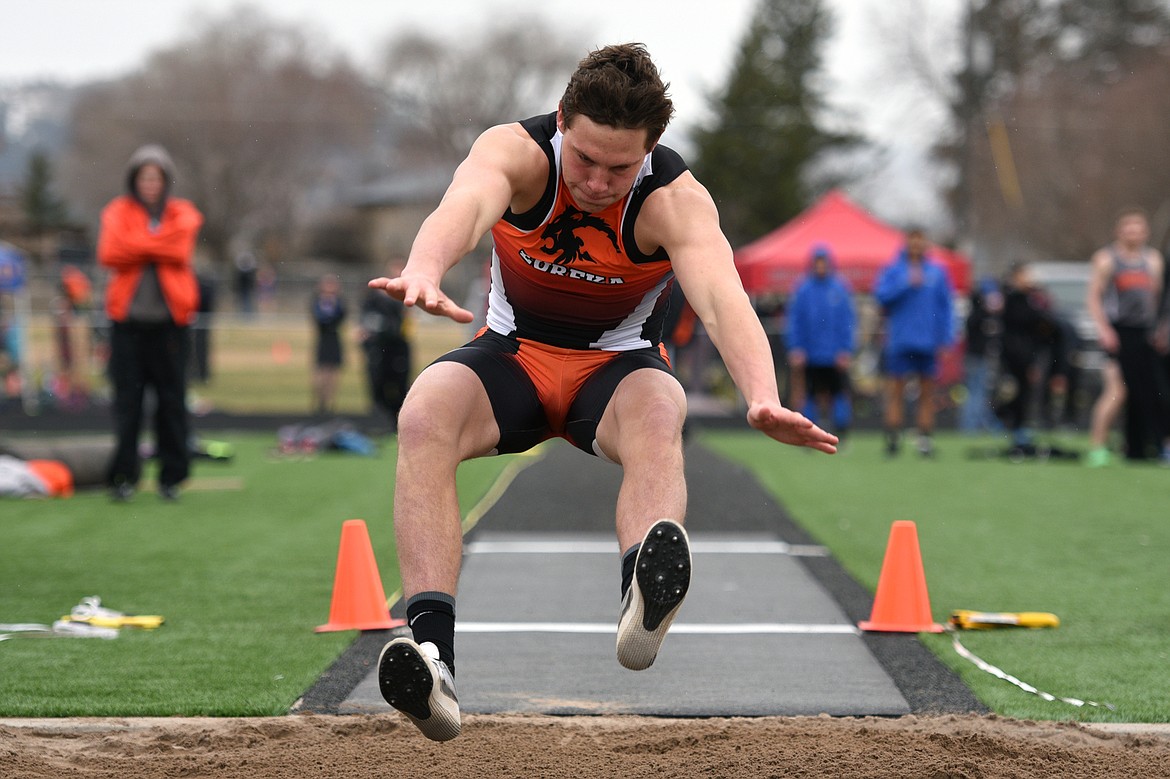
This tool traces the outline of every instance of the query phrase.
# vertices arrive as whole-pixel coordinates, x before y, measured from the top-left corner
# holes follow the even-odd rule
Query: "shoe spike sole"
[[[384,699],[392,706],[418,720],[427,720],[432,714],[429,702],[434,682],[426,661],[412,645],[391,643],[384,650],[378,664],[378,678],[380,691]]]
[[[654,631],[683,600],[689,587],[691,568],[689,547],[680,528],[672,522],[659,522],[648,533],[638,554],[636,577],[643,599],[642,623],[645,630]]]

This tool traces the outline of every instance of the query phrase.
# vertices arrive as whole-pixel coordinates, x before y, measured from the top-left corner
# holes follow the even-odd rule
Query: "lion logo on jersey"
[[[615,250],[620,250],[617,233],[602,219],[569,206],[545,227],[540,237],[549,243],[541,247],[541,251],[548,255],[557,255],[551,262],[557,265],[570,265],[578,261],[594,263],[598,261],[584,250],[585,240],[577,235],[577,230],[592,229],[600,231],[608,238]]]

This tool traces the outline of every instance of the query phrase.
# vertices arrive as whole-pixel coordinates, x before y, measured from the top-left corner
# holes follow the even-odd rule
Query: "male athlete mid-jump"
[[[486,130],[458,168],[440,206],[424,221],[400,276],[374,279],[369,285],[432,314],[470,323],[474,316],[447,297],[439,286],[445,274],[490,231],[493,249],[487,324],[470,343],[440,358],[422,372],[411,389],[399,417],[394,526],[412,639],[398,638],[386,645],[378,662],[380,692],[429,738],[443,741],[459,735],[461,724],[454,684],[455,596],[463,548],[455,471],[461,460],[492,454],[523,451],[550,437],[563,437],[578,448],[622,466],[623,476],[616,507],[616,530],[622,556],[622,603],[617,631],[617,658],[623,666],[637,671],[651,666],[690,583],[691,557],[683,522],[686,504],[681,430],[687,414],[684,391],[672,373],[661,340],[672,284],[679,283],[747,402],[747,423],[777,441],[834,453],[838,439],[780,404],[769,343],[737,275],[713,200],[674,151],[657,144],[674,111],[657,68],[640,43],[605,47],[588,55],[573,73],[556,112]]]

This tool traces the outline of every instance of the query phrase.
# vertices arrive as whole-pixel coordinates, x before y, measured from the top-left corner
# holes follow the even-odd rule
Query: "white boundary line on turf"
[[[672,635],[860,635],[860,629],[849,624],[750,623],[732,624],[674,623],[669,630]],[[468,622],[458,622],[456,629],[457,633],[554,633],[577,634],[614,634],[615,626],[611,623],[514,622]]]
[[[466,545],[464,551],[468,554],[617,554],[616,542],[579,540],[529,540],[525,541],[474,541]],[[829,554],[825,547],[817,545],[795,545],[779,541],[714,541],[692,540],[690,546],[692,553],[711,554],[771,554],[806,557],[824,557]]]

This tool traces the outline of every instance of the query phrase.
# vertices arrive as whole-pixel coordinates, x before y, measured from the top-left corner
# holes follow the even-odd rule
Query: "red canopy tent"
[[[880,220],[851,201],[840,190],[833,190],[789,222],[735,252],[735,261],[745,288],[752,295],[775,293],[787,294],[792,291],[797,280],[808,271],[812,248],[820,243],[828,246],[833,254],[839,271],[856,292],[870,292],[881,269],[888,264],[905,243],[905,233]],[[944,264],[957,291],[966,293],[970,284],[970,263],[964,256],[943,247],[932,246],[929,254]]]

